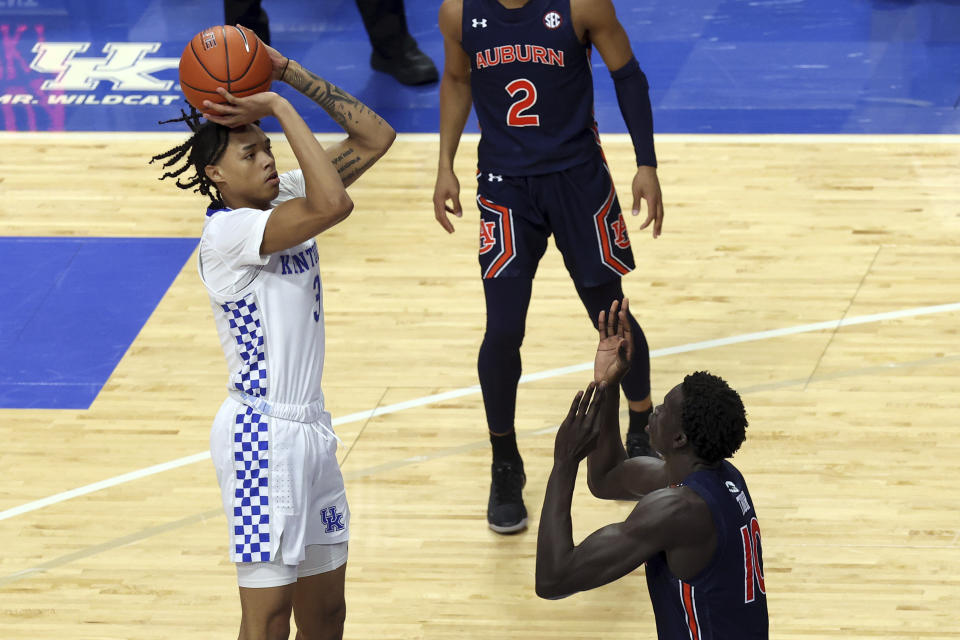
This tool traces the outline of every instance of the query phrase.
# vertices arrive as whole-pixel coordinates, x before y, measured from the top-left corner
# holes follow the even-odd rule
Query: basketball
[[[266,47],[254,32],[244,27],[220,25],[205,29],[193,37],[182,53],[179,65],[179,77],[181,88],[188,102],[198,110],[202,110],[204,99],[218,104],[226,101],[216,91],[218,87],[223,87],[233,95],[241,97],[269,90],[271,84],[272,64]]]

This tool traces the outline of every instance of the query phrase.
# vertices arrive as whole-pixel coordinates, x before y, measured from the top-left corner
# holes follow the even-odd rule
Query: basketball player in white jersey
[[[205,123],[195,111],[180,118],[195,132],[187,143],[154,158],[169,168],[186,158],[185,165],[169,170],[164,177],[176,177],[193,167],[195,175],[176,184],[210,197],[199,249],[199,273],[208,292],[229,371],[228,396],[215,419],[211,434],[211,451],[229,524],[231,559],[236,563],[242,611],[239,639],[288,638],[292,609],[298,628],[297,638],[331,640],[342,638],[345,613],[344,586],[350,514],[335,453],[337,444],[321,387],[324,353],[324,323],[319,251],[314,237],[345,219],[354,207],[345,189],[385,153],[395,138],[395,131],[376,114],[347,93],[270,49],[275,79],[285,81],[324,108],[349,134],[342,142],[324,149],[289,102],[272,91],[238,99],[221,89],[226,104],[205,103]],[[279,120],[301,169],[278,174],[269,139],[256,123],[268,115]]]

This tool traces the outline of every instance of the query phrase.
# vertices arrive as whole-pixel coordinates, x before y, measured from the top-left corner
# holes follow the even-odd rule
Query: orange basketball
[[[255,33],[245,27],[221,25],[205,29],[192,38],[185,48],[180,58],[179,75],[181,88],[188,102],[199,110],[203,109],[203,100],[209,100],[215,103],[223,103],[223,98],[215,91],[219,87],[223,87],[237,98],[269,90],[271,83],[272,65],[268,51]]]

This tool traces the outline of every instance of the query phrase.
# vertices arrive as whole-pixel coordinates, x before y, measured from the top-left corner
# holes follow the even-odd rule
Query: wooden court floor
[[[657,140],[667,215],[663,237],[655,241],[629,221],[638,268],[623,285],[651,345],[654,394],[658,399],[687,373],[702,368],[726,377],[743,395],[750,417],[747,442],[734,460],[749,481],[760,518],[773,639],[960,638],[960,442],[957,435],[960,398],[960,137],[663,137]],[[450,237],[433,221],[431,201],[437,145],[433,136],[401,138],[387,157],[351,191],[357,206],[350,220],[319,238],[327,321],[326,395],[344,443],[339,452],[353,514],[345,637],[353,639],[607,639],[656,637],[642,569],[615,584],[561,601],[539,601],[533,592],[536,527],[552,453],[553,429],[590,373],[562,369],[591,362],[596,341],[554,248],[547,252],[536,281],[523,354],[525,374],[544,373],[520,388],[517,426],[527,469],[531,530],[503,538],[485,528],[489,453],[474,364],[483,329],[483,304],[476,260],[477,216],[472,200],[475,143],[464,141],[458,162],[466,214]],[[0,639],[232,638],[238,626],[239,604],[212,465],[199,454],[192,462],[0,520]],[[223,398],[226,374],[207,299],[190,260],[88,411],[0,410],[0,513],[68,490],[205,452],[211,419]],[[144,159],[175,142],[169,135],[46,135],[0,136],[0,233],[7,235],[198,237],[203,202],[160,181]],[[576,537],[626,515],[631,504],[592,500],[581,477],[573,507]],[[613,136],[604,141],[622,199],[629,191],[631,152],[627,139]],[[279,168],[291,168],[292,154],[279,144]]]

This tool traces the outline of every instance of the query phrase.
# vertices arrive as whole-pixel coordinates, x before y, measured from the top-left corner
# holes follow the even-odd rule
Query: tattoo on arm
[[[332,164],[338,172],[344,184],[348,184],[357,178],[373,165],[377,160],[379,156],[375,156],[364,159],[364,153],[358,151],[350,146],[332,160]]]
[[[382,154],[375,151],[368,151],[361,141],[367,136],[373,122],[377,127],[387,127],[386,123],[371,109],[347,92],[292,61],[289,66],[285,75],[285,81],[325,110],[349,135],[348,141],[353,140],[355,144],[347,146],[331,161],[345,185],[354,181],[377,161]]]
[[[355,154],[355,148],[349,147],[332,160],[333,165],[339,169],[340,169],[346,159]]]
[[[361,175],[375,163],[379,159],[375,156],[368,159],[366,162],[359,166],[351,167],[349,164],[340,169],[341,180],[346,184],[351,182]],[[361,158],[358,157],[350,163],[353,164],[360,162]]]
[[[318,76],[297,63],[293,63],[288,70],[286,82],[315,102],[322,108],[345,130],[349,130],[348,125],[355,122],[357,118],[366,114],[372,115],[376,120],[377,124],[382,124],[382,119],[357,99],[339,87]]]

